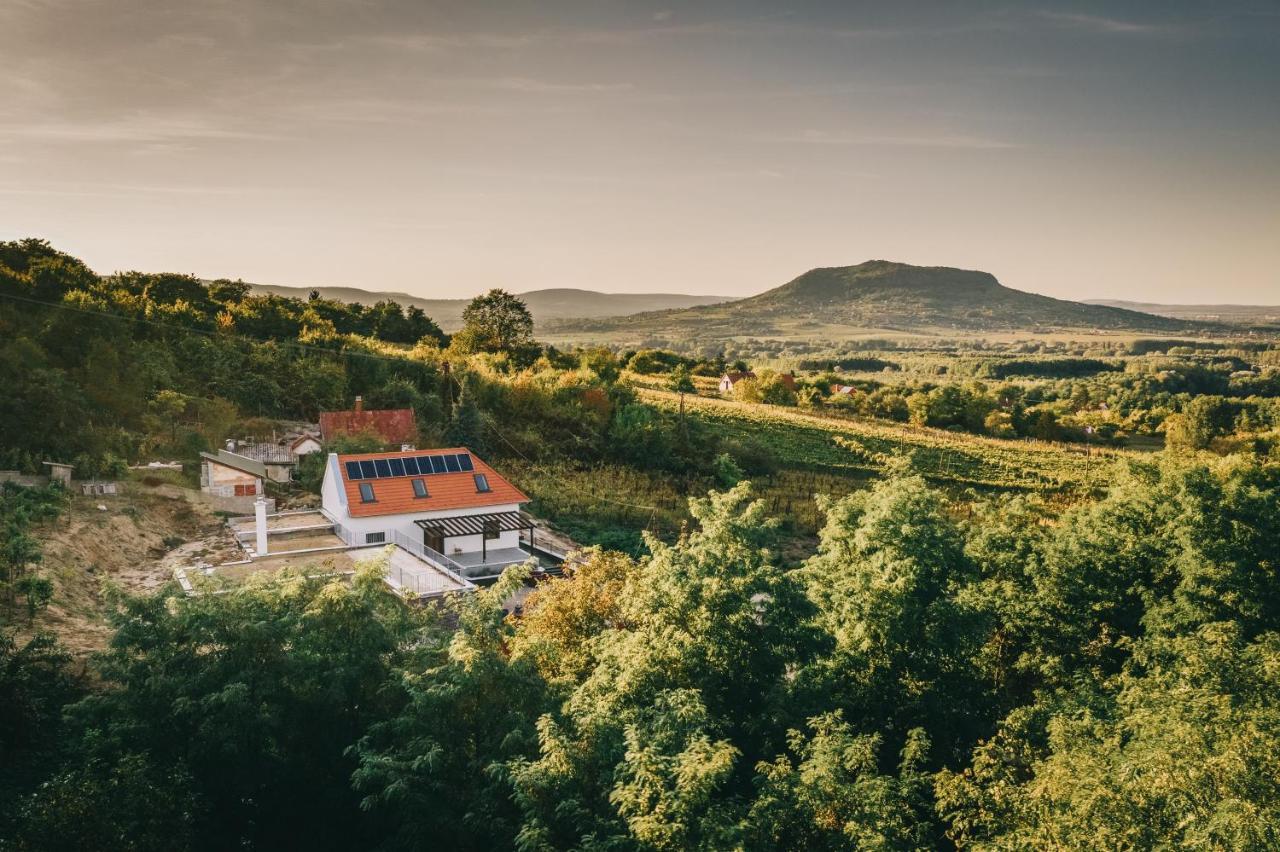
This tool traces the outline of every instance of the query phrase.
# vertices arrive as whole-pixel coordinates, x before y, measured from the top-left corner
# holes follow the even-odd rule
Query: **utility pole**
[[[450,362],[446,360],[442,363],[445,418],[449,422],[452,418],[452,409],[451,366]]]

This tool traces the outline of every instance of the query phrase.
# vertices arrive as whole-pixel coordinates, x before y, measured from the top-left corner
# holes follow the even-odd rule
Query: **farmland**
[[[1102,468],[1115,461],[1133,457],[1132,453],[1095,447],[1090,448],[1030,440],[1012,441],[958,434],[941,430],[876,422],[717,398],[686,396],[685,409],[727,436],[763,439],[789,467],[861,475],[882,473],[898,458],[910,457],[912,467],[934,481],[962,486],[1043,490],[1088,489],[1102,482]],[[642,399],[673,411],[678,405],[676,394],[647,388],[639,391]]]

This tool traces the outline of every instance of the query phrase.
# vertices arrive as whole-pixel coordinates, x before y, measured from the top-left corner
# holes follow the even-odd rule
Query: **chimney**
[[[354,411],[358,413],[363,411],[363,401],[362,396],[358,395],[355,398],[354,407]]]
[[[265,498],[259,497],[255,502],[256,554],[259,558],[267,555],[268,549],[267,522],[267,504]]]

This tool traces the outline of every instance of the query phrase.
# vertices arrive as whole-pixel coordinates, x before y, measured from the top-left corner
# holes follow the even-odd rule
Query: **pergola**
[[[533,545],[533,534],[536,524],[533,517],[522,511],[511,511],[424,519],[419,519],[414,522],[424,531],[424,540],[427,533],[436,533],[443,541],[453,537],[480,535],[482,544],[482,560],[487,559],[487,540],[484,533],[496,533],[528,530],[530,545]]]

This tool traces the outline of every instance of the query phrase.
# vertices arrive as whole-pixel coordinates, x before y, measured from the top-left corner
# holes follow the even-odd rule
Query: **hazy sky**
[[[872,3],[342,0],[0,0],[0,238],[41,235],[103,272],[133,268],[296,285],[346,285],[461,298],[496,285],[519,291],[552,286],[746,295],[778,285],[807,269],[879,258],[988,270],[1010,286],[1062,297],[1280,303],[1280,2]]]

